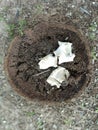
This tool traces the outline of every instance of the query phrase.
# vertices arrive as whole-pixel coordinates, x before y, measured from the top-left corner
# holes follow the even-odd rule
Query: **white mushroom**
[[[59,64],[67,62],[72,62],[75,56],[75,54],[73,54],[70,56],[69,54],[67,57],[65,53],[62,53],[59,58]]]
[[[67,80],[70,75],[69,71],[68,70],[64,68],[59,66],[58,68],[53,71],[50,75],[47,80],[48,83],[52,86],[56,85],[58,89],[59,88],[60,88],[62,82]]]
[[[59,47],[55,50],[57,51],[54,51],[55,56],[58,57],[59,57],[59,64],[67,62],[70,62],[74,60],[75,54],[72,53],[72,43],[68,42],[62,42],[58,41]]]
[[[37,64],[39,64],[39,68],[42,69],[46,69],[50,67],[57,67],[57,57],[52,55],[53,54],[50,54],[42,58],[40,62]]]
[[[61,84],[61,83],[56,80],[55,78],[51,77],[51,75],[50,75],[47,80],[48,83],[52,86],[57,86],[57,88],[60,88]]]
[[[59,59],[59,63],[58,64],[64,63],[66,62],[70,62],[74,60],[75,54],[72,53],[72,43],[68,42],[62,42],[58,41],[59,46],[53,53],[56,55],[54,56],[51,54],[48,55],[42,58],[40,62],[38,64],[40,69],[46,69],[50,67],[56,67],[58,66],[57,63],[57,59]],[[59,66],[59,67],[53,71],[50,75],[47,80],[47,84],[48,83],[52,86],[57,86],[55,87],[60,88],[61,85],[64,80],[67,84],[68,80],[68,79],[70,75],[69,71],[65,68]]]

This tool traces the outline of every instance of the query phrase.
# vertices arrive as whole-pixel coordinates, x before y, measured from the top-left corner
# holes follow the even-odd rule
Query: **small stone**
[[[53,127],[55,129],[57,129],[57,125],[54,124]]]
[[[23,106],[23,103],[19,104],[22,106]]]
[[[12,94],[11,94],[10,93],[11,97],[15,96]]]
[[[92,2],[93,5],[97,4],[95,3],[97,2]]]
[[[76,5],[72,5],[72,8],[76,7],[74,6]]]
[[[3,120],[4,125],[6,122],[6,120]]]

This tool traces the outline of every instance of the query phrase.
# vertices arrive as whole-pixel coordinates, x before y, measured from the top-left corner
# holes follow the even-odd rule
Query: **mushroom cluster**
[[[49,54],[41,59],[39,63],[38,64],[40,69],[48,69],[50,67],[54,67],[56,68],[50,75],[46,81],[52,86],[57,86],[55,87],[60,88],[61,85],[64,80],[66,83],[70,75],[69,71],[65,68],[60,66],[60,64],[67,62],[72,62],[74,60],[75,56],[76,55],[72,53],[72,43],[68,42],[64,42],[58,41],[58,43],[59,47],[52,53],[54,54]]]

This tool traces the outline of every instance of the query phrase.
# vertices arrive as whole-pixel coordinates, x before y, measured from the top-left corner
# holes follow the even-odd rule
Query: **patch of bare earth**
[[[0,130],[38,130],[98,130],[98,44],[97,46],[98,40],[98,29],[97,31],[98,23],[98,4],[97,0],[75,0],[77,1],[65,0],[67,1],[59,0],[54,1],[52,0],[40,0],[36,2],[35,0],[31,1],[31,0],[18,1],[10,0],[0,0]],[[54,17],[54,20],[60,23],[64,20],[61,16],[58,20],[58,18],[53,16],[60,14],[60,16],[64,15],[70,19],[79,30],[84,37],[90,41],[86,44],[91,48],[92,64],[93,68],[92,81],[82,92],[82,94],[77,97],[71,98],[70,102],[66,102],[54,103],[43,102],[36,100],[31,101],[24,98],[16,93],[12,88],[7,81],[7,76],[5,76],[4,67],[4,58],[7,54],[7,49],[10,45],[9,37],[7,31],[10,23],[13,24],[13,23],[17,24],[21,19],[25,19],[29,27],[35,27],[40,21],[44,19],[47,21],[49,17]],[[63,40],[63,38],[60,39]]]

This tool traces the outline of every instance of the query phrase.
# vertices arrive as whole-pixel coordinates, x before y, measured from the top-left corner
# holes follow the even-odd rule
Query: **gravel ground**
[[[96,0],[65,0],[67,1],[61,0],[23,0],[25,1],[19,0],[0,0],[0,130],[98,130],[98,1]],[[91,49],[92,59],[93,72],[92,77],[92,81],[89,86],[85,89],[79,97],[73,98],[70,102],[66,103],[67,102],[62,102],[58,104],[53,104],[42,102],[34,101],[30,101],[19,95],[13,90],[7,81],[5,74],[3,65],[4,63],[4,58],[7,52],[7,49],[10,43],[9,40],[8,30],[10,23],[16,22],[17,18],[22,19],[29,17],[35,21],[37,21],[37,17],[48,17],[58,13],[63,14],[73,21],[77,26],[80,30],[82,34],[86,36],[90,43],[89,45]]]

